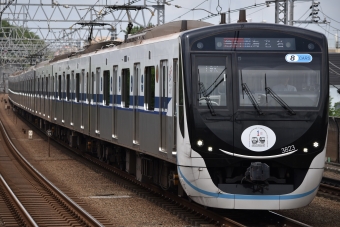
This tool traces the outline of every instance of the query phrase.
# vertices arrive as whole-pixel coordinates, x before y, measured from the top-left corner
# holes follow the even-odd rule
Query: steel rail
[[[24,215],[26,220],[27,220],[29,225],[31,226],[38,227],[37,223],[34,220],[31,215],[30,215],[22,204],[11,189],[1,174],[0,173],[0,178],[2,185],[3,185],[7,192],[15,203],[15,204],[20,210]]]
[[[2,120],[0,120],[0,126],[6,140],[6,142],[14,151],[21,159],[20,161],[41,181],[45,184],[52,193],[56,192],[58,197],[62,199],[68,204],[70,209],[80,214],[85,220],[82,220],[86,223],[92,226],[104,226],[85,210],[76,203],[58,188],[44,176],[33,166],[28,162],[24,156],[20,153],[11,140],[2,122]]]

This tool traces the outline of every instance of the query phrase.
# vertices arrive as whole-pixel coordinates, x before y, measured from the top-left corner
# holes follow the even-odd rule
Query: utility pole
[[[297,21],[291,20],[290,24],[291,23],[293,26],[293,23],[301,23],[320,24],[324,24],[329,23],[326,20],[320,21],[320,17],[318,15],[319,10],[318,7],[320,3],[321,2],[317,2],[314,0],[304,0],[305,1],[311,1],[312,3],[311,7],[310,5],[311,13],[308,15],[311,16],[311,20],[299,20]],[[303,1],[303,0],[299,0],[299,1]],[[291,0],[293,1],[295,0]]]
[[[289,11],[290,15],[290,19],[289,17],[290,21],[289,19],[289,25],[293,26],[294,16],[294,1],[296,0],[290,0],[290,13]]]
[[[337,29],[333,31],[336,31],[335,38],[335,49],[339,49],[340,48],[340,44],[338,40],[338,31],[340,30]]]
[[[290,0],[269,0],[271,1],[266,1],[266,3],[267,5],[274,2],[275,4],[275,23],[279,24],[280,23],[284,24],[288,24],[288,1]]]
[[[228,9],[228,24],[232,23],[231,22],[230,11],[230,6]]]
[[[153,5],[153,6],[157,11],[157,25],[160,25],[165,23],[165,12],[164,8],[165,0],[157,0],[157,5]]]

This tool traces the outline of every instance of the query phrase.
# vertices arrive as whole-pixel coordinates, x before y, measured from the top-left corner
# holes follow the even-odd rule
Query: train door
[[[63,72],[63,77],[61,83],[61,85],[63,88],[61,96],[62,108],[62,115],[61,113],[62,119],[62,123],[64,123],[64,112],[65,106],[64,108],[65,103],[66,91],[66,83],[65,72]]]
[[[166,152],[166,136],[167,136],[166,132],[167,128],[166,124],[167,120],[167,113],[168,93],[168,62],[169,61],[165,60],[160,62],[160,111],[159,109],[160,115],[159,113],[160,119],[160,137],[159,139],[160,143],[159,150],[163,152]]]
[[[172,76],[172,87],[170,88],[172,93],[172,117],[173,115],[172,122],[172,153],[173,155],[177,155],[177,148],[176,146],[177,142],[176,140],[177,136],[176,132],[177,118],[177,96],[176,92],[177,86],[178,65],[178,59],[174,59],[173,61]],[[169,73],[170,75],[172,74],[170,73]],[[170,79],[169,82],[171,81]]]
[[[134,121],[133,126],[133,143],[135,144],[139,144],[139,97],[140,93],[139,86],[140,68],[140,64],[138,63],[137,62],[134,66],[134,78],[133,93],[133,97],[134,99],[133,104],[134,108],[133,109],[134,113],[133,120]]]
[[[49,78],[49,74],[46,78],[45,90],[46,90],[45,96],[44,113],[45,115],[44,115],[47,119],[49,115],[49,85],[50,81]],[[48,116],[45,116],[46,114]]]
[[[83,68],[81,71],[81,78],[79,84],[82,85],[83,83],[83,86],[81,86],[79,91],[80,93],[79,99],[78,102],[80,102],[80,125],[81,129],[83,125],[83,111],[85,98],[86,94],[87,79],[87,77],[85,81],[85,71]]]
[[[96,87],[96,118],[95,116],[96,122],[96,133],[98,133],[99,135],[100,129],[100,115],[99,111],[100,97],[100,93],[102,85],[102,79],[100,75],[100,68],[97,68],[96,71],[96,82],[97,80]]]
[[[38,87],[39,83],[39,77],[37,74],[35,82],[35,103],[34,114],[38,113],[39,101],[39,85]]]
[[[70,97],[69,95],[70,101],[69,99],[70,103],[70,123],[72,127],[74,122],[73,115],[73,108],[75,100],[73,97],[75,97],[71,94],[74,93],[75,93],[75,75],[73,70],[71,73],[71,77],[69,85],[70,87],[69,86]]]
[[[116,105],[117,101],[116,98],[117,100],[117,80],[118,66],[113,66],[113,73],[112,78],[113,82],[112,87],[113,87],[112,96],[113,97],[112,100],[112,138],[117,138],[117,109]]]

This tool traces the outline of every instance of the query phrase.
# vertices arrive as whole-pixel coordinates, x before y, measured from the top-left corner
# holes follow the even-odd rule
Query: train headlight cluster
[[[199,147],[203,146],[204,142],[203,144],[203,140],[199,140],[198,139],[197,144]]]
[[[321,145],[316,141],[314,142],[312,143],[314,144],[312,144],[314,148],[317,148]],[[308,148],[303,148],[303,152],[306,153],[308,152]]]

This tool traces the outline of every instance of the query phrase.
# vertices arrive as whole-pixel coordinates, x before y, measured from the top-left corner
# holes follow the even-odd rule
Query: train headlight
[[[313,145],[315,148],[319,147],[319,143],[318,142],[314,142]]]
[[[308,152],[308,148],[303,148],[303,152],[307,153]]]
[[[197,144],[199,147],[203,146],[203,140],[199,140],[198,139]]]
[[[213,150],[213,148],[209,146],[208,149],[209,152],[212,152]]]

